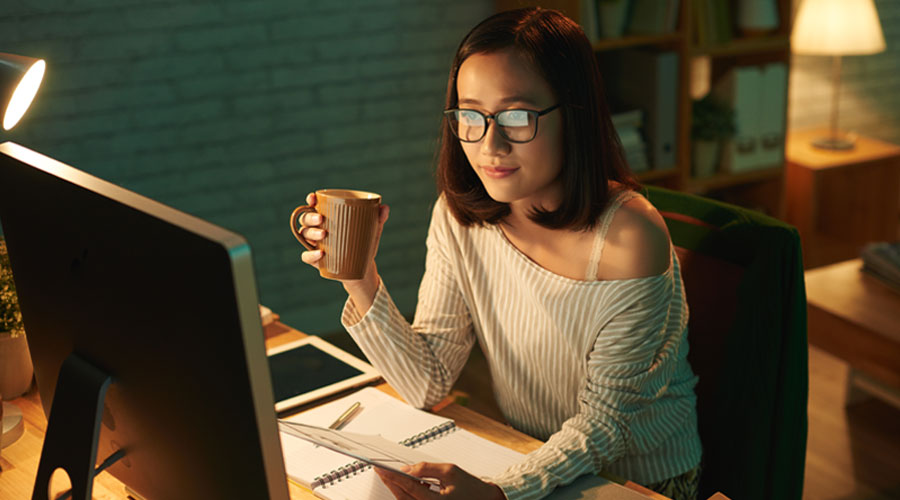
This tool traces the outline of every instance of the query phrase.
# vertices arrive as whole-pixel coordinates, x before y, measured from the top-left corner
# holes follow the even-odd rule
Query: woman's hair
[[[486,19],[473,28],[461,42],[451,66],[446,96],[446,110],[458,107],[457,78],[460,66],[471,55],[513,49],[530,61],[553,90],[563,117],[564,158],[560,175],[564,196],[557,210],[548,211],[535,207],[529,218],[548,228],[586,229],[593,226],[610,199],[608,180],[618,181],[628,188],[636,189],[638,185],[629,170],[605,100],[599,68],[591,45],[581,28],[559,11],[539,8],[527,8],[498,13]],[[444,194],[452,214],[463,225],[497,223],[510,212],[508,204],[493,200],[468,162],[460,144],[445,119],[442,124],[436,174],[438,192]]]

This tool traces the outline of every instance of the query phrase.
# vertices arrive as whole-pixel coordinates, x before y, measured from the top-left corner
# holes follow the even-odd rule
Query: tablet
[[[377,380],[382,376],[374,367],[362,360],[316,336],[310,336],[269,350],[268,355],[275,399],[275,411],[279,412]]]

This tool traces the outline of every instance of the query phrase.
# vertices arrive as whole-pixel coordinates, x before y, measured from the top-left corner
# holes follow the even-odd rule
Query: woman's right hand
[[[388,219],[390,210],[388,205],[382,204],[380,208],[372,255],[373,261],[369,263],[365,276],[358,280],[340,280],[342,284],[360,313],[364,314],[371,306],[380,281],[374,259],[380,240],[384,225]],[[301,234],[308,240],[318,245],[328,234],[322,226],[324,219],[322,215],[314,212],[306,212],[299,217],[299,222],[301,226]],[[317,269],[324,254],[323,250],[305,250],[301,255],[301,260]],[[308,205],[314,208],[317,201],[315,193],[309,193],[306,199]]]
[[[326,231],[322,228],[323,216],[315,212],[305,212],[299,218],[299,222],[302,228],[300,231],[301,235],[308,240],[318,245],[326,235]],[[301,260],[305,263],[319,269],[319,264],[324,254],[320,248],[319,250],[307,250],[301,253]],[[316,193],[309,193],[306,198],[306,204],[311,207],[315,207],[316,201]]]

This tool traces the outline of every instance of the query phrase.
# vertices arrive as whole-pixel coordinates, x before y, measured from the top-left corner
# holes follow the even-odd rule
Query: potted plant
[[[27,344],[22,316],[19,306],[6,246],[4,238],[0,237],[0,399],[13,399],[27,392],[31,385],[33,374],[33,367]]]
[[[735,130],[733,109],[709,95],[692,102],[692,125],[691,129],[692,145],[692,160],[694,176],[699,178],[712,175],[718,166],[721,143],[734,135]]]

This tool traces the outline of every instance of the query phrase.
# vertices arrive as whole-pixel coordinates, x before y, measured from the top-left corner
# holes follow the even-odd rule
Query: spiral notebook
[[[325,428],[355,402],[360,402],[361,410],[340,430],[352,437],[367,436],[379,436],[388,442],[401,444],[407,451],[399,450],[391,457],[401,460],[441,462],[454,463],[475,476],[487,477],[501,473],[510,466],[523,460],[523,454],[487,440],[456,426],[452,420],[416,409],[374,388],[367,387],[350,395],[284,420]],[[288,432],[282,431],[281,438],[287,473],[289,478],[309,489],[318,497],[328,500],[395,500],[393,496],[368,464],[322,446],[317,446]]]

